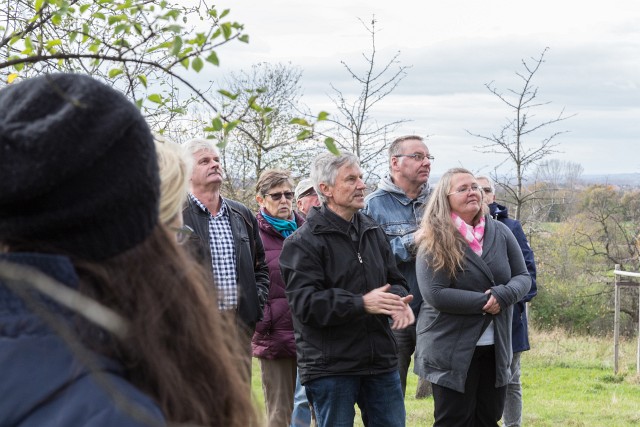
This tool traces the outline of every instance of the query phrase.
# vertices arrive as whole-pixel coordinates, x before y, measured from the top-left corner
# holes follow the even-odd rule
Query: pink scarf
[[[470,247],[478,256],[482,256],[482,243],[485,227],[485,216],[481,217],[480,222],[474,227],[468,224],[464,221],[456,214],[452,212],[451,217],[454,224],[457,229],[469,243]]]

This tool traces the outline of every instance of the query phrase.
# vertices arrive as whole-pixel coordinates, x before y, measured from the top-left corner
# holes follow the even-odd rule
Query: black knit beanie
[[[87,260],[102,260],[123,252],[142,242],[151,232],[158,220],[159,186],[158,168],[152,135],[140,111],[120,93],[90,77],[77,74],[52,74],[27,80],[0,89],[0,243],[27,242]]]

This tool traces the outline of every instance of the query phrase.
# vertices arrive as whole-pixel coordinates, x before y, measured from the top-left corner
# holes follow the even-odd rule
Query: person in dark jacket
[[[317,156],[311,167],[311,178],[323,206],[311,208],[305,224],[285,240],[280,259],[281,270],[286,284],[286,294],[292,312],[300,376],[320,427],[353,425],[356,402],[360,408],[365,426],[405,426],[404,402],[397,365],[397,349],[391,328],[405,328],[414,322],[414,316],[409,304],[411,300],[406,282],[400,273],[383,230],[369,217],[359,212],[364,205],[365,186],[357,157],[349,152],[338,155],[326,153]]]
[[[484,201],[488,208],[491,216],[506,225],[514,235],[521,249],[531,280],[531,287],[525,298],[513,305],[512,338],[513,359],[511,366],[512,375],[507,387],[505,406],[503,417],[503,426],[508,427],[520,427],[522,423],[522,407],[521,366],[520,361],[522,352],[530,349],[527,318],[526,303],[531,301],[537,295],[536,276],[536,266],[533,252],[528,242],[525,234],[519,221],[509,218],[507,207],[495,203],[495,186],[492,180],[484,176],[478,176],[477,180],[484,193]]]
[[[510,365],[512,358],[511,335],[512,307],[529,291],[530,280],[521,251],[515,238],[506,226],[483,213],[482,192],[471,172],[462,168],[452,168],[443,175],[431,196],[419,230],[419,248],[416,267],[418,282],[424,300],[418,320],[416,357],[414,370],[433,384],[435,427],[497,427],[502,414],[507,384],[511,376]]]
[[[175,231],[159,221],[159,203],[167,194],[161,194],[158,162],[151,133],[138,108],[112,87],[80,74],[48,74],[0,89],[0,326],[0,425],[26,427],[78,427],[194,425],[248,426],[257,424],[248,388],[243,387],[226,331],[206,289],[205,273],[177,243]]]
[[[196,257],[212,272],[211,283],[217,292],[218,300],[218,307],[225,316],[235,319],[238,326],[242,363],[245,369],[246,381],[251,382],[251,340],[257,322],[262,318],[264,305],[269,295],[269,272],[256,218],[247,207],[236,201],[222,197],[220,192],[223,176],[218,150],[211,140],[195,139],[186,143],[186,150],[193,156],[194,162],[193,171],[190,181],[190,191],[187,204],[183,210],[183,223],[195,231],[189,242]]]
[[[432,156],[422,137],[415,135],[409,135],[396,138],[389,147],[389,175],[380,180],[377,189],[366,197],[364,211],[381,225],[389,241],[399,269],[405,278],[414,297],[410,304],[417,319],[422,301],[416,278],[415,265],[416,248],[414,237],[428,200],[429,194],[428,180],[431,169]],[[403,392],[406,392],[407,375],[416,344],[416,333],[415,324],[405,329],[394,331],[399,350],[399,368]]]
[[[279,260],[285,238],[289,236],[304,223],[303,219],[293,211],[293,183],[288,171],[268,169],[261,174],[256,185],[256,199],[260,207],[256,217],[265,250],[265,258],[269,269],[270,279],[269,296],[265,305],[263,319],[258,322],[252,341],[253,356],[259,358],[261,368],[263,389],[267,414],[267,426],[272,427],[287,427],[291,421],[297,368],[296,352],[291,313],[285,294],[285,285],[280,270]]]

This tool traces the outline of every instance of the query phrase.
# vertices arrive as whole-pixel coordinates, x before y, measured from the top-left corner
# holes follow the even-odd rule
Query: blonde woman
[[[454,168],[444,173],[432,195],[421,223],[416,270],[419,287],[424,300],[418,318],[415,372],[433,383],[435,426],[457,427],[472,426],[496,426],[502,415],[512,356],[511,336],[512,306],[528,292],[531,281],[519,246],[514,236],[506,226],[483,213],[482,192],[473,174],[466,169]]]

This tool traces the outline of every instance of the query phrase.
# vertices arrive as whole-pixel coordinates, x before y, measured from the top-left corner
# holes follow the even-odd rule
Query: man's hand
[[[404,303],[404,307],[402,310],[398,310],[391,315],[393,321],[391,328],[394,329],[403,329],[409,326],[415,322],[415,317],[413,311],[409,305],[409,304],[413,299],[413,295],[409,295],[400,299]]]
[[[496,298],[492,295],[489,298],[488,302],[484,305],[483,310],[485,313],[489,313],[490,314],[495,315],[499,313],[501,309],[499,304]],[[488,290],[484,292],[489,295],[492,291]]]
[[[391,288],[390,283],[369,292],[363,296],[365,311],[370,314],[383,314],[391,316],[398,311],[403,311],[405,304],[400,296],[387,292]]]

